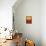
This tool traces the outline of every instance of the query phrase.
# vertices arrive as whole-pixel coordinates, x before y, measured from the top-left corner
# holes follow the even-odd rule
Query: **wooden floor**
[[[11,40],[6,40],[6,42],[5,42],[1,45],[0,46],[16,46],[15,41],[15,39]]]
[[[0,46],[16,46],[16,39],[12,39],[14,40],[5,40],[7,41],[2,44]],[[24,46],[24,43],[23,45],[22,42],[20,46]],[[18,45],[17,44],[17,46],[18,46]]]

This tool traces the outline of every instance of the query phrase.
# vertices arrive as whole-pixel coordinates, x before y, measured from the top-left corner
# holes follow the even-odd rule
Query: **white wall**
[[[42,46],[46,46],[46,0],[42,0],[41,3],[41,37],[42,39],[41,38],[42,42]]]
[[[40,46],[40,44],[41,40],[40,42],[41,38],[40,40],[41,33],[40,35],[41,29],[41,0],[23,0],[23,2],[16,8],[14,13],[15,19],[15,28],[19,31],[17,32],[22,32],[23,33],[25,38],[28,37],[26,38],[31,39],[35,41],[36,42],[36,46]],[[32,16],[32,24],[26,24],[25,20],[26,22],[26,16]]]
[[[6,27],[10,29],[12,28],[12,8],[13,4],[17,1],[15,0],[0,0],[0,27]]]

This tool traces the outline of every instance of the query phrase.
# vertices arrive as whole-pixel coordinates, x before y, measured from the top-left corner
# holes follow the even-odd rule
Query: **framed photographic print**
[[[26,16],[26,24],[32,24],[32,16]]]

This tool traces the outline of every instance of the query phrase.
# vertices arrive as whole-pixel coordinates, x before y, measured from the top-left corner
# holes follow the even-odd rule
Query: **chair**
[[[15,36],[16,36],[15,38],[16,40],[15,39],[16,43],[16,46],[22,46],[22,33],[16,33]]]
[[[35,43],[31,40],[26,40],[25,42],[25,46],[35,46]]]

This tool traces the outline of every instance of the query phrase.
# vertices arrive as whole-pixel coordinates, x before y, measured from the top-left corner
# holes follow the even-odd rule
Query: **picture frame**
[[[32,16],[26,16],[26,24],[32,24]]]

